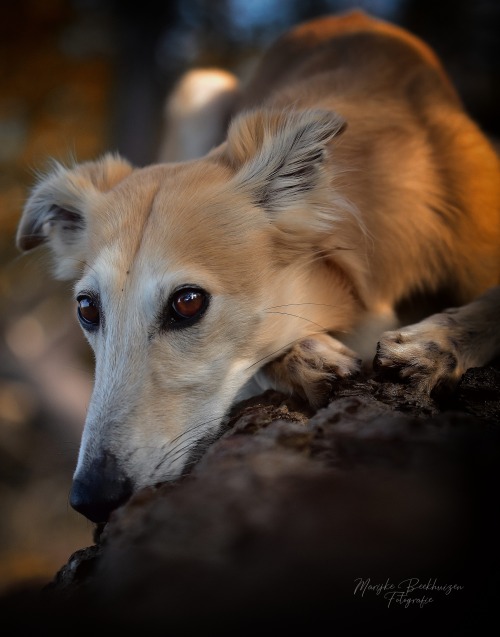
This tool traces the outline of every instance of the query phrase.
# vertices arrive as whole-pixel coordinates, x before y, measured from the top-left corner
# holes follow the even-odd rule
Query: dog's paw
[[[288,393],[296,393],[303,397],[315,408],[325,405],[331,396],[334,386],[342,380],[352,378],[360,372],[362,362],[354,352],[332,337],[324,334],[307,337],[294,345],[286,354],[270,363],[262,370],[275,388]]]
[[[450,316],[442,314],[396,331],[391,331],[383,334],[377,346],[377,351],[373,364],[374,369],[378,376],[384,378],[405,381],[414,386],[417,391],[430,395],[433,390],[452,387],[457,382],[464,370],[460,364],[460,359],[456,340],[453,336],[452,324],[454,319]]]

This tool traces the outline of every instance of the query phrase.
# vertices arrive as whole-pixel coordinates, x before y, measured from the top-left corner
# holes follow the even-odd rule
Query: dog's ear
[[[51,171],[39,180],[27,201],[17,230],[16,243],[19,249],[25,252],[45,243],[49,245],[55,257],[55,277],[62,279],[69,279],[74,277],[79,269],[79,261],[84,260],[87,242],[87,212],[90,200],[93,195],[108,191],[132,171],[132,167],[126,161],[115,155],[107,154],[99,161],[83,163],[69,169],[56,162]]]
[[[303,201],[307,194],[318,186],[329,142],[346,128],[345,121],[338,115],[330,111],[317,110],[295,111],[278,111],[256,110],[245,113],[234,120],[228,132],[226,155],[230,164],[237,172],[236,177],[239,185],[249,189],[254,202],[264,207],[271,215]]]

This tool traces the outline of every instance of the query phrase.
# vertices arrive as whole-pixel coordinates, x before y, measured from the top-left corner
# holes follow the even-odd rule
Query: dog
[[[229,81],[233,113],[224,139],[199,142],[203,157],[136,168],[115,154],[68,168],[58,164],[36,184],[28,197],[18,229],[17,244],[22,252],[47,243],[54,256],[55,277],[74,280],[78,319],[95,354],[95,382],[82,437],[70,498],[72,506],[95,523],[102,523],[139,488],[175,479],[187,471],[193,458],[216,438],[233,403],[270,388],[303,396],[315,409],[327,403],[341,379],[354,377],[371,362],[379,375],[397,376],[425,394],[455,383],[468,367],[483,365],[500,352],[500,198],[499,161],[492,145],[466,113],[437,56],[420,40],[400,28],[358,12],[311,20],[282,35],[268,50],[245,88]],[[430,297],[435,304],[413,303],[413,322],[401,323],[406,300]]]

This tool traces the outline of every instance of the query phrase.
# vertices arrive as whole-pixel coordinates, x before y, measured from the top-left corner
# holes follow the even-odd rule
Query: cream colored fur
[[[437,58],[424,44],[401,30],[358,13],[308,22],[285,35],[268,51],[251,82],[238,99],[226,140],[199,159],[135,169],[113,154],[98,161],[67,168],[58,166],[34,188],[19,225],[18,244],[24,251],[46,242],[54,252],[57,277],[76,278],[75,296],[87,292],[97,299],[102,317],[99,329],[87,335],[96,357],[95,387],[84,431],[75,480],[83,484],[104,459],[112,456],[116,482],[127,480],[135,489],[179,476],[187,468],[198,443],[213,439],[234,400],[269,387],[300,393],[317,408],[333,396],[337,380],[354,375],[373,358],[378,339],[377,370],[397,372],[421,392],[456,381],[468,366],[481,365],[500,351],[498,288],[500,268],[500,192],[498,159],[488,141],[464,111]],[[159,319],[173,290],[185,284],[198,286],[211,295],[207,311],[195,324],[175,331],[163,328]],[[436,293],[443,289],[458,307],[486,293],[471,305],[398,329],[399,302],[415,293]]]

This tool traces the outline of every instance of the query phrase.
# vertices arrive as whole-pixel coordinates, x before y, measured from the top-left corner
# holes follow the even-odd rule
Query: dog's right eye
[[[100,313],[96,302],[91,296],[82,294],[77,297],[78,306],[77,311],[78,317],[83,328],[87,330],[92,331],[98,328],[100,321]]]

